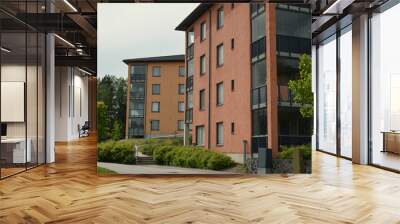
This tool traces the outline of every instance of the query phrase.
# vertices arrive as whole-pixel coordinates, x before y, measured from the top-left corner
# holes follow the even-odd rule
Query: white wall
[[[84,74],[77,69],[72,67],[56,67],[56,80],[55,84],[56,88],[55,95],[55,124],[56,126],[55,141],[69,141],[79,138],[78,125],[83,125],[88,119],[88,77],[84,76]]]

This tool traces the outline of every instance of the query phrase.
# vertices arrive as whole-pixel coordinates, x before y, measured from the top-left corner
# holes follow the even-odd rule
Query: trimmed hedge
[[[134,164],[135,162],[135,151],[134,149],[135,141],[130,140],[126,140],[116,141],[111,140],[109,141],[103,142],[98,144],[98,161],[103,162],[110,162],[126,164]]]
[[[230,157],[220,153],[204,149],[205,148],[186,146],[180,146],[180,147],[168,145],[160,145],[154,147],[154,158],[158,164],[162,165],[166,165],[182,167],[195,168],[217,170],[221,170],[229,168],[236,164],[234,162]]]

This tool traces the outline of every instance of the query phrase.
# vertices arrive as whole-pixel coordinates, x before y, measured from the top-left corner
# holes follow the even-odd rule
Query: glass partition
[[[318,108],[318,149],[327,152],[336,154],[336,132],[337,134],[336,127],[336,83],[337,79],[336,62],[336,34],[319,45],[318,52]]]
[[[396,170],[400,170],[400,103],[399,99],[400,93],[400,65],[398,55],[400,51],[400,46],[398,42],[400,38],[400,34],[396,28],[400,19],[400,5],[397,5],[382,13],[374,15],[371,19],[371,42],[371,64],[372,68],[371,77],[371,82],[370,115],[371,125],[370,136],[372,141],[371,162],[376,165]]]
[[[352,158],[352,38],[351,25],[345,29],[341,31],[340,42],[340,50],[339,48],[340,56],[340,151],[341,155],[348,158]]]
[[[46,58],[45,47],[46,42],[44,34],[8,15],[0,13],[0,45],[1,49],[0,66],[0,90],[0,107],[1,133],[0,156],[0,177],[1,179],[37,166],[37,165],[45,163],[45,62]],[[18,13],[41,13],[43,9],[39,1],[26,3],[22,2],[18,2]]]

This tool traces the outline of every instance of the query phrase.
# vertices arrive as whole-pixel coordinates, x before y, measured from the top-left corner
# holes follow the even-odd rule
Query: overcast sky
[[[121,61],[124,59],[142,57],[148,57],[179,54],[184,54],[184,32],[180,31],[175,31],[175,27],[199,4],[177,3],[102,3],[98,5],[98,32],[97,36],[98,50],[98,76],[102,77],[107,74],[119,76],[127,77],[127,65]]]

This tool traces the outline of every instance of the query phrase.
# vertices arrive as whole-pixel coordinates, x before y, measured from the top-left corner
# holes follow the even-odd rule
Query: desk
[[[6,163],[19,164],[25,163],[27,162],[31,162],[32,155],[31,152],[31,147],[32,143],[30,138],[29,140],[29,137],[25,143],[25,138],[7,138],[5,139],[1,139],[1,151],[2,149],[1,155],[2,159],[4,159]],[[28,143],[25,152],[25,146],[26,142]]]
[[[383,148],[382,152],[389,152],[393,153],[400,154],[400,132],[398,131],[388,131],[384,132],[380,132],[383,134]]]

